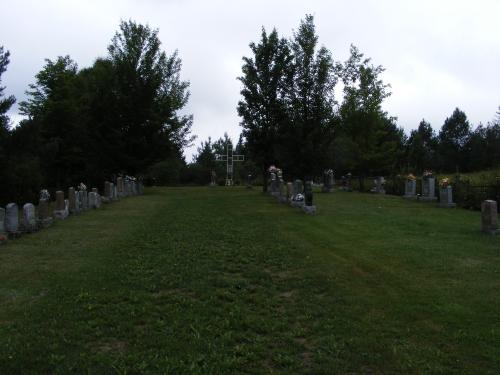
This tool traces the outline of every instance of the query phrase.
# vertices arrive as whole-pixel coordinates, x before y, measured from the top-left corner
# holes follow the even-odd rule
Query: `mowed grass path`
[[[143,196],[130,198],[58,223],[51,228],[0,247],[0,374],[82,373],[97,374],[244,374],[425,373],[500,374],[500,238],[480,234],[480,214],[459,209],[439,209],[430,204],[406,201],[397,197],[338,192],[314,195],[320,213],[309,217],[255,190],[236,188],[153,188]]]

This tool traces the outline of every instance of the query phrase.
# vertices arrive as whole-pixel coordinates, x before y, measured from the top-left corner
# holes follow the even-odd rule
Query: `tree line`
[[[397,123],[397,119],[382,110],[382,103],[391,94],[389,85],[381,80],[382,66],[374,65],[355,46],[351,46],[349,58],[344,62],[335,61],[331,52],[323,46],[319,46],[313,16],[307,15],[290,39],[280,37],[275,28],[269,33],[263,28],[259,42],[250,43],[251,57],[244,57],[240,80],[242,84],[241,97],[238,107],[243,135],[249,155],[256,163],[264,177],[268,166],[274,164],[283,168],[286,178],[310,178],[321,175],[324,169],[333,168],[337,174],[351,172],[360,176],[387,175],[409,172],[420,173],[427,168],[436,171],[470,171],[496,167],[500,165],[500,113],[493,122],[473,130],[464,112],[457,108],[446,120],[437,135],[425,119],[408,137]],[[339,102],[335,97],[336,87],[342,90],[343,96]]]
[[[69,56],[61,56],[54,60],[47,60],[26,93],[28,98],[19,105],[21,114],[27,117],[16,127],[9,129],[8,120],[5,114],[15,101],[13,97],[3,98],[0,104],[1,124],[0,152],[2,163],[0,170],[1,185],[0,201],[28,199],[34,201],[41,187],[62,188],[83,181],[94,186],[99,186],[114,174],[144,174],[151,165],[167,159],[182,159],[182,150],[195,139],[191,136],[192,116],[178,113],[186,104],[189,97],[188,82],[180,79],[181,61],[176,52],[168,55],[161,48],[158,31],[132,21],[121,22],[119,30],[109,44],[107,57],[98,57],[91,67],[80,69]],[[0,55],[0,74],[5,71],[9,62],[9,53],[2,48]]]
[[[215,161],[215,154],[224,154],[226,146],[234,143],[227,135],[214,141],[210,138],[201,142],[191,162],[186,162],[182,151],[195,140],[191,134],[192,116],[180,114],[189,99],[189,82],[180,79],[181,61],[176,52],[168,55],[162,50],[157,30],[130,21],[122,23],[109,45],[107,56],[97,58],[92,66],[81,69],[68,55],[48,60],[29,87],[26,100],[20,103],[20,112],[27,117],[11,130],[6,113],[16,100],[13,96],[5,96],[4,87],[0,87],[0,200],[35,200],[40,187],[63,188],[82,181],[97,187],[114,173],[142,175],[149,183],[170,184],[209,184],[212,169],[216,171],[220,182],[224,181],[225,165]],[[267,167],[274,164],[284,169],[286,179],[318,177],[326,169],[333,168],[337,176],[349,172],[359,176],[388,175],[422,172],[428,168],[439,172],[470,171],[499,167],[500,163],[500,113],[490,122],[473,128],[462,110],[456,108],[437,133],[425,119],[408,135],[382,107],[384,100],[391,95],[390,88],[381,78],[384,68],[364,56],[357,47],[351,45],[349,58],[342,62],[335,60],[333,53],[320,44],[312,16],[307,15],[290,38],[281,37],[275,28],[269,33],[262,27],[259,41],[250,43],[250,55],[243,58],[241,77],[241,96],[237,106],[242,131],[234,151],[246,155],[246,162],[236,165],[235,179],[241,182],[249,174],[265,183]],[[9,63],[9,52],[0,47],[0,80]]]

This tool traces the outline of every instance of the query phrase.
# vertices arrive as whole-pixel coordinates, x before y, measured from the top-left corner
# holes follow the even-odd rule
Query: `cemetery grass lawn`
[[[480,213],[457,209],[439,209],[435,205],[403,200],[399,197],[339,192],[314,195],[319,213],[309,217],[262,194],[257,188],[151,188],[144,196],[132,197],[80,215],[0,247],[0,374],[82,373],[97,374],[232,374],[441,373],[500,374],[500,238],[480,234]]]

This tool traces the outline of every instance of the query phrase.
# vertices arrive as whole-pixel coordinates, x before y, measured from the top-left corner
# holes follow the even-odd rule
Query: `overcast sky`
[[[215,1],[211,0],[133,0],[111,1],[0,0],[2,19],[0,26],[0,44],[11,52],[11,62],[1,79],[7,95],[14,94],[18,101],[25,99],[24,92],[44,63],[45,58],[55,59],[58,55],[70,55],[81,68],[90,66],[98,56],[105,56],[111,39],[118,28],[120,20],[132,20],[158,28],[164,50],[170,55],[176,48],[183,62],[182,78],[190,81],[191,97],[186,111],[194,115],[193,133],[198,136],[194,147],[186,151],[188,161],[201,140],[218,138],[226,132],[236,141],[240,131],[236,108],[240,95],[240,85],[236,78],[241,74],[242,56],[250,56],[248,43],[259,40],[262,25],[268,30],[276,27],[280,35],[290,37],[306,14],[313,14],[320,43],[330,50],[336,60],[344,61],[348,56],[350,43],[354,44],[377,65],[385,66],[384,81],[392,85],[392,95],[383,106],[390,115],[398,117],[398,124],[409,132],[425,117],[437,131],[456,106],[464,111],[473,125],[491,121],[500,105],[500,1],[456,1],[338,0],[334,1],[254,0]],[[19,120],[16,105],[9,114],[14,122]]]

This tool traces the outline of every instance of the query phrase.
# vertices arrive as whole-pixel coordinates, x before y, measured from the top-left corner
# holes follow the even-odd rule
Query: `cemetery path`
[[[129,198],[57,223],[52,228],[26,236],[0,248],[0,370],[1,374],[82,373],[260,374],[401,373],[499,373],[500,313],[500,237],[484,237],[479,231],[478,213],[461,210],[446,210],[393,197],[340,192],[314,195],[319,213],[309,217],[255,190],[215,188],[150,188],[144,196]]]

